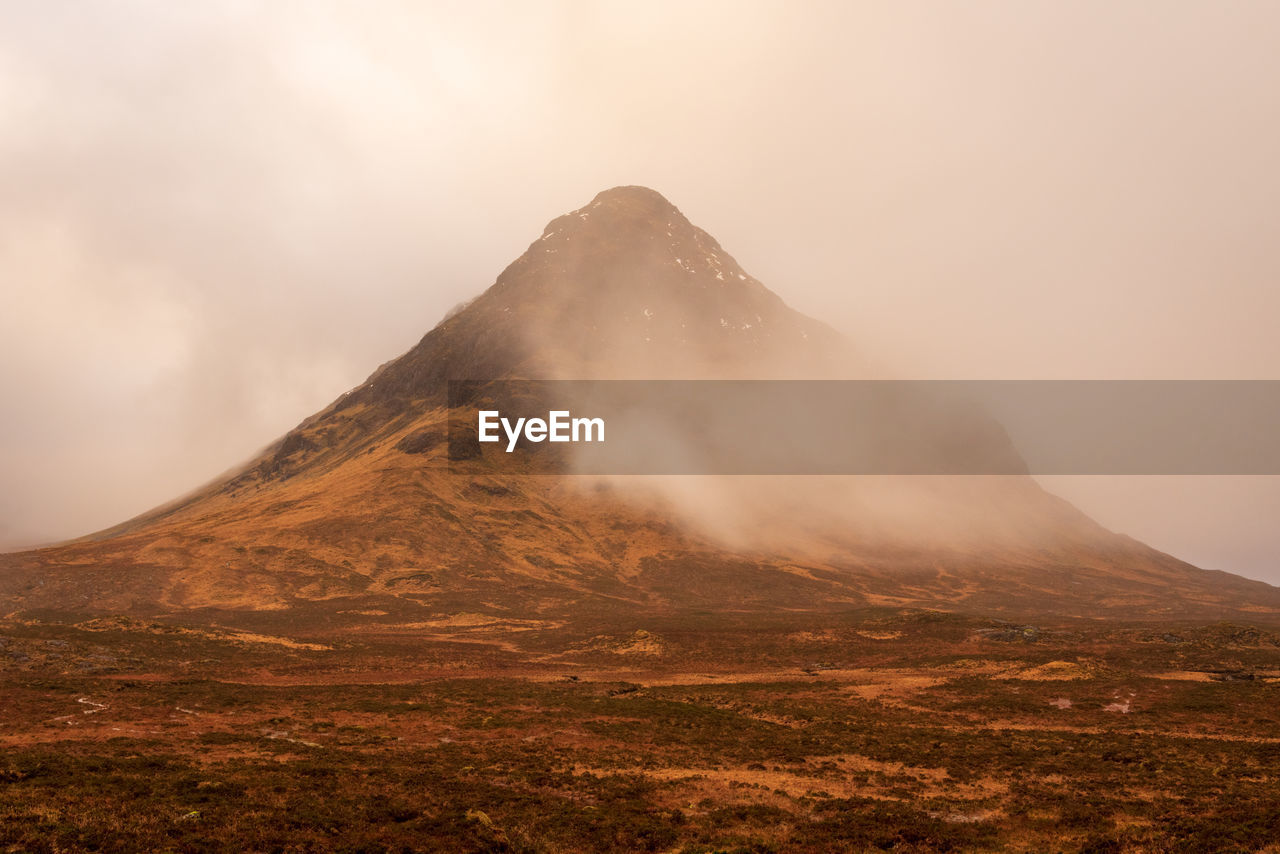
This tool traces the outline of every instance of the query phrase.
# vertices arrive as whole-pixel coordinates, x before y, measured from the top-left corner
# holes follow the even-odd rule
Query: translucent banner
[[[466,381],[449,382],[449,458],[451,470],[541,474],[789,474],[1108,474],[1280,474],[1280,381]]]

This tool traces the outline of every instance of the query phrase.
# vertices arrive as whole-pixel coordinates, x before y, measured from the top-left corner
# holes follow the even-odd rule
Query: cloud
[[[448,308],[480,291],[556,216],[615,184],[655,186],[793,306],[831,322],[908,375],[985,377],[1274,377],[1280,365],[1275,205],[1280,190],[1275,7],[1152,2],[897,4],[664,3],[420,4],[62,2],[0,4],[0,397],[5,403],[0,450],[0,540],[12,544],[85,533],[169,499],[243,459],[415,342]],[[1232,530],[1232,568],[1271,573],[1274,539]],[[1174,532],[1142,520],[1155,544]],[[1195,550],[1213,562],[1212,531]]]

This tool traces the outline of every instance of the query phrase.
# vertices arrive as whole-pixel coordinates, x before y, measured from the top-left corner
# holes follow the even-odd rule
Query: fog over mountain
[[[924,392],[885,396],[865,422],[876,459],[906,451],[909,463],[932,459],[943,471],[976,455],[1008,476],[645,476],[564,477],[584,464],[589,446],[524,443],[515,454],[474,440],[478,410],[541,412],[606,405],[615,383],[557,383],[542,393],[513,380],[575,377],[785,377],[868,373],[852,348],[831,328],[794,310],[741,266],[714,238],[651,188],[610,188],[550,223],[485,291],[439,322],[412,347],[226,475],[121,525],[60,546],[0,556],[0,610],[13,614],[72,609],[99,614],[221,613],[223,618],[358,628],[368,619],[391,616],[419,629],[433,613],[480,605],[523,620],[554,620],[559,627],[666,614],[837,612],[860,606],[971,609],[1010,615],[1119,620],[1263,618],[1280,614],[1280,588],[1227,573],[1206,571],[1103,527],[1023,474],[1025,466],[1000,424]],[[624,393],[607,419],[638,408],[647,428],[620,443],[622,455],[707,461],[751,452],[703,440],[732,397],[733,382],[698,384],[699,410],[677,405],[678,417],[662,422],[657,401]],[[795,433],[784,422],[768,434],[764,455],[794,456]],[[910,424],[956,418],[953,430],[915,432]],[[780,418],[804,419],[803,407],[776,403]],[[828,452],[858,440],[836,432]]]
[[[405,352],[454,305],[475,295],[529,242],[529,229],[618,184],[658,188],[792,306],[831,325],[902,376],[997,378],[1276,378],[1280,373],[1276,149],[1280,149],[1279,12],[1274,6],[1153,3],[807,4],[552,3],[529,6],[246,4],[0,2],[0,547],[65,538],[119,522],[215,477],[367,377],[370,368]],[[1045,479],[1101,522],[1189,561],[1275,582],[1280,487],[1270,478]]]

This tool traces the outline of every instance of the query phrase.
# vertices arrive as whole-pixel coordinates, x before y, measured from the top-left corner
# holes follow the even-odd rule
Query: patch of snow
[[[1103,707],[1103,711],[1119,712],[1123,714],[1127,714],[1132,710],[1131,703],[1132,699],[1136,696],[1135,692],[1129,691],[1126,699],[1122,700],[1119,699],[1119,691],[1115,691],[1112,696],[1116,698],[1116,701]]]
[[[747,277],[746,278],[745,274],[739,273],[738,276],[739,279],[745,281]]]
[[[1072,701],[1067,698],[1059,698],[1052,700],[1050,700],[1048,704],[1059,709],[1068,709],[1072,707]]]
[[[1127,699],[1119,700],[1119,692],[1118,690],[1112,694],[1116,701],[1103,707],[1103,711],[1121,712],[1119,713],[1126,714],[1132,711],[1131,702],[1137,695],[1133,690],[1128,691]]]

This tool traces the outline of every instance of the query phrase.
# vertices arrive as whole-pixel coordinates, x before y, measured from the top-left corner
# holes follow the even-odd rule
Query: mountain
[[[8,611],[265,614],[283,622],[433,619],[459,613],[562,620],[621,612],[827,610],[872,605],[909,605],[1005,614],[1080,617],[1280,616],[1280,589],[1224,573],[1204,571],[1104,529],[1027,478],[610,478],[540,477],[448,470],[447,380],[530,378],[799,378],[879,375],[834,330],[788,307],[657,192],[642,187],[618,187],[552,222],[490,288],[443,320],[414,346],[231,474],[163,507],[84,540],[0,558],[0,604]]]

